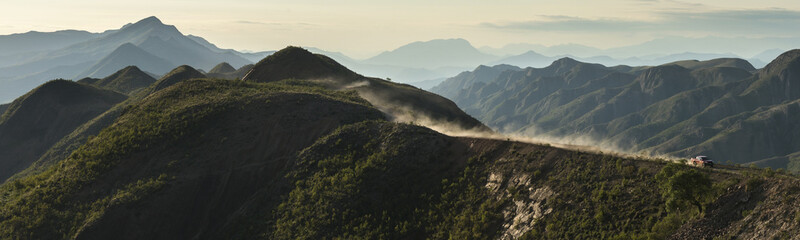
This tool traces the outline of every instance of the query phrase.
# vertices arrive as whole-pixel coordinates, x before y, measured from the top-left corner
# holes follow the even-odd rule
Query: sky
[[[138,0],[134,1],[88,0],[0,0],[0,35],[32,31],[48,31],[75,29],[97,32],[119,28],[123,25],[150,16],[156,16],[166,24],[175,25],[182,33],[201,36],[220,47],[254,51],[279,49],[289,45],[312,46],[327,50],[338,51],[359,58],[365,58],[411,42],[445,38],[464,38],[476,46],[502,47],[507,44],[520,43],[551,45],[574,43],[600,48],[610,48],[640,43],[667,36],[696,37],[800,37],[800,0],[706,0],[702,1],[634,0],[581,1],[573,0],[415,0],[395,1],[373,0],[298,0],[286,1],[264,0]]]

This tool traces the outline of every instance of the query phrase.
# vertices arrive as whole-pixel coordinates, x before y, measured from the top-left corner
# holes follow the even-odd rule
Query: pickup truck
[[[696,156],[696,157],[689,159],[690,163],[696,166],[704,167],[708,166],[709,167],[714,167],[714,163],[713,160],[706,156]]]

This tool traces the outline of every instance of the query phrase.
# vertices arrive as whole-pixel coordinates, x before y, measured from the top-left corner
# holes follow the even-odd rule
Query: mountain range
[[[134,65],[156,77],[179,65],[188,65],[199,70],[207,70],[222,62],[226,62],[236,68],[257,62],[275,51],[241,52],[231,49],[223,49],[198,36],[182,34],[175,26],[166,25],[155,17],[149,17],[119,28],[97,33],[74,30],[51,32],[32,32],[0,36],[0,83],[4,86],[0,91],[0,102],[9,102],[35,86],[54,78],[79,79],[86,77],[100,78],[108,75],[123,67]],[[723,57],[736,58],[741,57],[730,53],[731,48],[753,54],[746,59],[759,69],[784,50],[795,47],[796,39],[726,39],[708,37],[700,39],[686,38],[666,38],[631,46],[607,49],[599,49],[576,44],[548,46],[532,44],[511,44],[502,48],[476,47],[464,39],[437,39],[410,43],[366,59],[354,59],[338,52],[311,47],[305,47],[311,52],[328,56],[345,66],[365,75],[374,76],[427,89],[446,78],[471,69],[480,64],[490,65],[507,64],[523,67],[542,67],[559,58],[568,57],[581,61],[599,63],[606,65],[651,66],[687,59],[706,60]],[[668,52],[653,52],[652,49],[683,49],[684,53]],[[773,48],[763,49],[757,42],[767,43]],[[731,46],[749,46],[745,48],[735,48]]]
[[[797,173],[800,160],[800,135],[793,123],[800,121],[797,116],[799,96],[794,86],[800,82],[797,73],[800,69],[800,50],[792,50],[782,54],[758,71],[746,59],[724,58],[705,61],[681,61],[650,67],[606,66],[562,58],[543,68],[519,68],[507,65],[483,66],[448,79],[431,90],[451,99],[467,112],[493,128],[504,132],[574,144],[598,146],[632,152],[688,158],[697,155],[707,155],[721,161],[733,164],[754,164],[776,168],[786,168]]]
[[[94,34],[77,31],[63,31],[48,33],[29,33],[0,37],[3,46],[14,48],[20,45],[18,52],[12,52],[7,57],[5,51],[0,59],[12,59],[0,63],[0,82],[4,87],[0,92],[0,101],[9,101],[35,86],[53,78],[80,79],[86,77],[104,77],[126,66],[135,65],[145,71],[158,76],[177,66],[186,64],[208,69],[221,62],[227,62],[235,66],[241,66],[252,63],[235,51],[219,49],[211,45],[203,45],[204,40],[197,37],[188,37],[179,32],[176,27],[164,24],[155,17],[149,17],[132,24],[128,24],[117,30],[109,30],[102,33]],[[30,39],[51,39],[46,41]]]
[[[0,238],[7,239],[271,239],[380,238],[403,239],[435,238],[440,239],[583,239],[601,237],[628,239],[778,238],[794,234],[800,229],[795,202],[786,200],[800,197],[797,177],[763,169],[720,166],[721,170],[695,168],[663,159],[645,159],[558,148],[546,145],[499,139],[448,136],[433,130],[443,126],[497,137],[491,131],[444,98],[408,85],[364,76],[325,56],[297,47],[287,47],[255,63],[240,80],[207,78],[207,74],[229,74],[242,70],[221,62],[206,73],[184,64],[157,79],[133,65],[101,78],[85,78],[79,81],[55,80],[45,83],[0,109],[0,152],[0,165],[4,181],[0,186]],[[458,75],[474,84],[484,84],[485,78],[527,72],[538,75],[568,73],[565,85],[623,84],[635,78],[635,72],[659,79],[684,73],[662,73],[670,69],[728,69],[707,74],[718,77],[699,83],[714,86],[736,83],[738,77],[753,77],[736,60],[689,62],[646,68],[611,69],[563,58],[546,69],[523,69],[505,64]],[[781,70],[796,68],[794,52],[783,55],[762,71],[751,93],[774,87],[795,73]],[[657,80],[645,80],[646,91],[656,97],[673,90]],[[797,96],[793,91],[769,100],[770,103]],[[600,82],[587,79],[604,72],[610,75]]]

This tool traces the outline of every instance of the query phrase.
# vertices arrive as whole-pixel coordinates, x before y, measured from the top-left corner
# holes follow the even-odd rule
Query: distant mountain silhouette
[[[63,30],[52,32],[42,32],[32,31],[23,33],[0,36],[0,55],[7,59],[12,55],[29,52],[40,52],[58,49],[77,43],[95,38],[101,35],[101,34],[75,30]],[[0,66],[7,66],[11,64],[0,60]]]
[[[264,58],[274,53],[276,51],[261,51],[259,52],[254,52],[250,53],[246,52],[236,52],[236,54],[248,60],[249,61],[254,63],[259,61]]]
[[[162,74],[177,66],[173,63],[164,59],[151,54],[130,43],[125,43],[119,47],[92,67],[77,75],[77,78],[91,77],[95,78],[107,76],[127,66],[136,66],[145,71],[160,74]]]
[[[160,75],[178,65],[191,65],[195,67],[208,69],[221,62],[227,62],[234,66],[243,66],[252,62],[238,55],[235,51],[216,48],[209,48],[184,35],[174,26],[163,24],[157,17],[149,17],[132,24],[128,24],[117,30],[111,30],[79,42],[70,44],[61,48],[15,57],[16,65],[0,67],[0,83],[4,85],[4,89],[0,90],[0,101],[8,101],[20,95],[31,88],[51,79],[62,78],[102,77],[112,73],[122,67],[130,65],[137,65],[145,71]],[[133,51],[130,45],[123,46],[125,52],[136,52],[130,60],[126,55],[115,51],[126,43],[138,47],[141,51]]]
[[[127,94],[130,94],[138,90],[143,89],[153,84],[156,80],[136,66],[128,66],[102,79],[90,80],[89,81],[83,80],[77,82],[81,82],[99,87],[116,91]]]
[[[120,102],[127,98],[123,95],[109,90],[102,90],[94,87],[65,80],[53,80],[31,91],[13,102],[8,108],[0,120],[0,152],[4,153],[0,157],[0,182],[4,181],[13,174],[26,168],[35,161],[56,142],[80,125],[111,108],[115,104]]]
[[[366,60],[365,63],[377,65],[389,65],[420,68],[436,68],[450,66],[473,66],[485,63],[496,59],[497,57],[480,52],[464,39],[439,39],[423,42],[415,42],[400,47],[394,50],[382,53]]]
[[[542,55],[533,51],[528,51],[519,55],[507,57],[493,62],[493,64],[507,64],[522,67],[540,67],[547,66],[557,58]]]
[[[777,49],[771,49],[765,50],[753,56],[749,59],[747,59],[751,62],[755,60],[758,61],[766,63],[764,65],[769,62],[776,58],[780,55],[785,52],[785,50],[779,49],[775,48]],[[763,67],[762,65],[758,68]]]

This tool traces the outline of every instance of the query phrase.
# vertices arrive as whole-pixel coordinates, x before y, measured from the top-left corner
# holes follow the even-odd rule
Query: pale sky
[[[477,47],[484,46],[500,47],[512,43],[528,43],[548,45],[575,43],[602,48],[614,47],[639,43],[666,36],[703,37],[709,36],[730,37],[800,37],[800,0],[712,0],[696,1],[640,0],[579,1],[575,0],[530,1],[514,0],[407,0],[403,1],[351,0],[332,1],[318,0],[267,1],[263,0],[138,0],[134,1],[88,0],[0,0],[0,35],[31,31],[48,31],[75,29],[97,32],[114,29],[149,16],[156,16],[166,24],[175,25],[182,33],[201,36],[223,48],[242,50],[274,50],[290,45],[312,46],[327,50],[338,51],[359,58],[367,57],[411,42],[443,38],[465,38]]]

